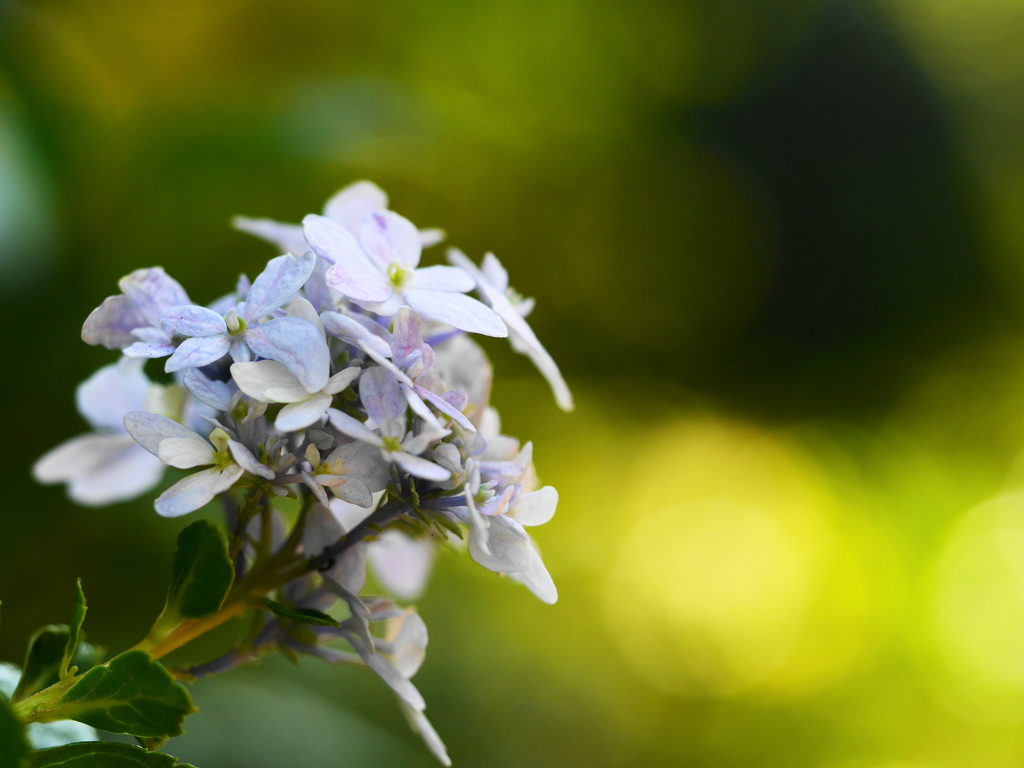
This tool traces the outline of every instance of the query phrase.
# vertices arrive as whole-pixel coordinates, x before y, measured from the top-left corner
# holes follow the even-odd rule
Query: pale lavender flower
[[[524,319],[533,308],[533,299],[524,299],[509,287],[508,273],[492,253],[486,253],[480,269],[458,249],[449,249],[448,254],[449,261],[465,270],[472,276],[479,291],[488,305],[497,313],[509,329],[509,340],[514,349],[530,358],[551,386],[557,403],[563,410],[570,411],[574,408],[573,397],[556,363],[537,338],[534,332]]]
[[[379,430],[380,434],[350,415],[333,408],[328,411],[330,423],[343,434],[378,448],[388,461],[392,461],[411,475],[425,480],[442,481],[451,477],[450,471],[420,456],[432,443],[448,434],[447,430],[424,432],[419,434],[407,433],[406,425],[407,401],[398,382],[389,371],[378,367],[366,371],[360,378],[360,399],[370,418]]]
[[[367,214],[388,210],[388,195],[374,183],[367,181],[357,181],[340,190],[326,202],[322,212],[324,217],[338,223],[357,237]],[[284,251],[297,256],[308,250],[301,225],[288,224],[265,218],[257,219],[239,216],[232,221],[235,228],[261,238],[278,246]],[[421,247],[428,247],[442,241],[445,233],[438,229],[423,229],[418,231]]]
[[[317,254],[334,265],[327,270],[327,284],[355,303],[381,316],[392,316],[404,303],[426,316],[460,330],[500,337],[508,336],[506,326],[493,311],[463,293],[474,288],[474,280],[458,267],[438,266],[418,268],[422,248],[417,230],[411,222],[390,211],[377,211],[366,216],[358,240],[343,226],[323,216],[309,215],[303,219],[305,239]]]
[[[286,254],[271,260],[252,284],[245,301],[222,316],[213,310],[195,305],[181,305],[166,310],[161,317],[162,322],[186,338],[174,351],[166,363],[165,370],[171,372],[206,366],[229,354],[235,362],[249,362],[254,355],[281,363],[299,379],[310,394],[323,390],[329,375],[329,352],[320,330],[307,319],[300,317],[277,317],[258,323],[260,319],[274,314],[291,301],[310,275],[316,258],[311,254],[298,258]]]
[[[164,517],[177,517],[196,510],[208,503],[218,494],[229,489],[246,471],[269,481],[275,478],[275,472],[259,462],[242,443],[231,438],[223,429],[217,428],[212,432],[208,441],[193,431],[170,419],[156,414],[136,412],[124,416],[124,425],[129,434],[144,448],[169,466],[184,469],[214,465],[209,468],[186,477],[161,494],[155,501],[155,510]]]
[[[68,483],[68,495],[78,503],[89,506],[100,506],[133,498],[149,490],[160,482],[165,467],[134,441],[122,424],[125,413],[145,409],[158,410],[165,388],[151,383],[143,373],[141,361],[122,358],[121,362],[103,367],[79,386],[76,395],[78,410],[95,431],[71,439],[48,452],[34,464],[33,473],[37,481],[44,483]]]
[[[189,297],[182,287],[159,267],[136,270],[118,282],[123,294],[109,297],[89,315],[83,326],[82,337],[86,343],[105,346],[109,349],[133,349],[129,356],[140,357],[160,357],[174,352],[170,335],[161,322],[161,315],[170,307],[189,303]]]

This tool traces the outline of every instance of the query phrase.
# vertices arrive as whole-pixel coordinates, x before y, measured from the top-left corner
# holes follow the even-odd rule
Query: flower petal
[[[123,419],[123,425],[127,431],[136,442],[155,456],[159,456],[159,446],[163,440],[172,438],[193,439],[205,442],[196,432],[162,415],[144,412],[133,412],[125,415]]]
[[[197,437],[179,437],[166,438],[159,443],[158,455],[161,461],[170,466],[181,469],[186,469],[213,464],[215,460],[212,446],[204,439]]]
[[[165,517],[178,517],[196,510],[206,505],[218,494],[230,488],[243,473],[242,468],[234,464],[224,469],[210,468],[187,476],[169,488],[156,499],[154,506],[158,514]]]
[[[371,212],[388,209],[388,198],[386,193],[375,184],[369,181],[358,181],[343,188],[328,200],[323,209],[323,215],[341,225],[354,235],[358,235],[366,216]]]
[[[260,463],[246,446],[235,440],[228,440],[228,448],[234,461],[244,470],[258,476],[268,480],[273,480],[276,475],[275,471]]]
[[[570,411],[574,408],[573,397],[556,363],[540,342],[531,328],[505,294],[508,283],[507,273],[493,254],[487,254],[484,259],[484,271],[479,270],[462,252],[453,249],[448,252],[448,259],[473,275],[479,289],[492,308],[506,324],[509,330],[510,340],[517,351],[529,357],[551,386],[557,403],[563,410]]]
[[[262,402],[273,403],[290,403],[304,400],[310,396],[296,376],[283,365],[273,360],[261,360],[256,362],[234,363],[230,368],[232,378],[244,394]]]
[[[476,512],[471,518],[472,527],[469,538],[469,552],[474,561],[491,571],[505,573],[526,571],[533,563],[533,549],[528,538],[524,539],[512,528],[502,524],[503,517],[484,518],[471,506],[471,513]]]
[[[92,311],[83,325],[81,336],[84,341],[91,345],[101,345],[109,349],[122,349],[136,341],[131,331],[147,323],[136,307],[123,295],[107,297],[101,305]]]
[[[260,356],[281,363],[298,378],[308,393],[318,392],[325,386],[329,377],[330,357],[328,346],[316,326],[306,320],[294,316],[274,319],[248,329],[245,335],[249,347]]]
[[[464,269],[452,266],[438,265],[417,269],[414,274],[414,281],[412,285],[417,289],[456,292],[462,293],[472,290],[476,284],[475,280]]]
[[[374,367],[364,372],[360,380],[359,389],[360,400],[366,409],[368,415],[379,425],[383,425],[390,420],[404,420],[407,408],[407,403],[400,384],[388,371],[380,367]]]
[[[221,359],[229,350],[231,343],[226,335],[184,339],[165,364],[165,371],[170,373],[191,368],[200,368]]]
[[[376,266],[362,249],[352,234],[341,225],[326,218],[310,214],[303,219],[305,236],[311,248],[320,256],[331,263],[326,276],[327,285],[354,299],[373,302],[385,301],[391,294],[392,289],[381,267]]]
[[[520,524],[526,526],[535,526],[544,524],[550,521],[555,513],[558,501],[558,492],[553,486],[545,486],[539,490],[519,495],[509,515]]]
[[[127,412],[143,410],[151,384],[143,372],[141,362],[123,358],[120,362],[103,367],[78,386],[76,393],[76,404],[80,413],[94,428],[123,432],[123,418]]]
[[[124,348],[123,352],[126,357],[138,359],[142,358],[153,359],[169,356],[175,351],[176,347],[172,344],[155,343],[139,341]]]
[[[80,435],[54,448],[39,459],[33,467],[33,475],[38,482],[49,484],[68,482],[68,494],[75,502],[88,506],[103,506],[137,497],[157,484],[164,473],[164,464],[133,441],[130,436],[122,434],[94,434]]]
[[[307,252],[299,256],[285,254],[270,260],[264,270],[253,282],[247,295],[245,303],[244,320],[249,323],[273,312],[289,303],[295,296],[312,273],[317,259],[313,253]]]
[[[197,369],[189,369],[182,375],[182,384],[199,401],[217,410],[228,411],[230,407],[230,400],[234,393],[231,385],[227,382],[210,379]]]
[[[391,211],[384,210],[370,213],[365,218],[359,233],[359,241],[366,253],[376,259],[381,268],[386,268],[392,263],[396,262],[406,267],[415,268],[419,262],[422,249],[419,232],[411,222],[398,214]]]
[[[510,578],[521,582],[537,597],[544,603],[553,604],[557,602],[558,592],[556,587],[538,552],[534,547],[533,560],[530,567],[524,571],[509,574]]]
[[[332,407],[328,412],[330,423],[335,429],[352,438],[376,447],[383,447],[384,443],[382,438],[376,433],[354,418]]]
[[[180,305],[169,309],[160,316],[161,323],[168,325],[179,334],[190,337],[206,337],[227,334],[227,327],[223,318],[220,314],[204,307],[193,305]]]
[[[275,421],[275,427],[281,432],[293,432],[301,430],[319,421],[331,405],[333,399],[331,395],[323,393],[317,393],[305,400],[288,404],[281,409]]]
[[[438,482],[451,478],[451,471],[431,461],[404,451],[394,451],[391,455],[395,463],[411,475],[426,480]]]
[[[354,319],[341,313],[332,311],[322,313],[321,318],[326,333],[363,349],[372,349],[379,355],[386,357],[391,357],[391,349],[389,344]]]
[[[495,312],[480,302],[462,294],[439,291],[412,289],[403,292],[407,304],[425,316],[464,331],[496,337],[506,337],[508,333],[506,326]]]
[[[163,312],[172,307],[191,303],[187,294],[179,283],[172,278],[160,267],[136,270],[119,281],[119,287],[128,300],[145,320],[144,325],[157,326]]]
[[[420,736],[433,754],[443,765],[450,768],[452,762],[440,737],[421,709],[415,709],[400,699],[399,704],[412,730]]]
[[[416,394],[462,426],[465,429],[471,432],[477,432],[476,428],[465,415],[446,400],[432,392],[422,387],[415,385],[414,387]]]
[[[343,391],[357,379],[362,369],[355,366],[350,366],[331,376],[323,390],[324,394],[333,395]]]

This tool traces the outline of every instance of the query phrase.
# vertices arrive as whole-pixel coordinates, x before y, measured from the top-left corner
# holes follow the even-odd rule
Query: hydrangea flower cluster
[[[66,483],[74,501],[96,506],[136,497],[160,484],[166,466],[188,472],[156,497],[155,510],[166,518],[190,514],[219,497],[224,503],[233,589],[247,588],[240,610],[253,610],[254,600],[263,614],[257,633],[213,660],[177,672],[182,680],[220,672],[274,650],[369,666],[392,688],[411,724],[442,762],[449,763],[443,744],[424,715],[425,702],[410,680],[424,659],[428,630],[413,609],[398,604],[422,593],[438,545],[465,545],[474,562],[520,582],[545,603],[555,603],[557,590],[527,529],[550,521],[557,505],[557,491],[536,481],[531,446],[501,433],[498,412],[488,403],[493,368],[471,334],[509,338],[515,350],[529,356],[547,379],[561,408],[570,410],[574,401],[556,365],[525,320],[534,304],[512,291],[501,263],[489,253],[479,267],[458,250],[448,250],[446,265],[420,266],[421,251],[444,238],[438,230],[422,230],[389,209],[386,194],[370,182],[357,182],[330,198],[321,215],[306,215],[301,225],[239,217],[235,227],[267,240],[280,252],[252,282],[242,276],[232,292],[207,306],[194,303],[181,285],[158,267],[137,270],[120,281],[120,293],[107,299],[86,319],[81,336],[88,343],[123,352],[121,360],[100,370],[77,389],[78,408],[93,430],[62,444],[38,460],[33,472],[41,483]],[[146,650],[166,649],[189,634],[157,622]],[[160,360],[174,383],[153,384],[143,371],[147,360]],[[364,596],[368,567],[389,596]]]

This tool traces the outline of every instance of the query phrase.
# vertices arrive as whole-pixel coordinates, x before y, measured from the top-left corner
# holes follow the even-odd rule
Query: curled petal
[[[144,448],[155,456],[159,456],[159,447],[161,442],[166,439],[175,438],[197,440],[205,442],[199,435],[192,430],[162,415],[144,412],[133,412],[125,415],[123,419],[123,425],[132,438]]]

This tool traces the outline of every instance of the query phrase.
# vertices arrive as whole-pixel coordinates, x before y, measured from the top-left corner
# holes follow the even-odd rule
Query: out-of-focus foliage
[[[116,648],[139,639],[153,618],[143,608],[160,602],[178,524],[157,518],[146,501],[99,511],[74,508],[56,489],[33,487],[28,467],[46,448],[84,428],[73,412],[72,387],[109,358],[77,341],[81,321],[123,274],[143,263],[164,266],[186,285],[225,284],[241,259],[254,274],[272,253],[226,225],[235,213],[296,220],[345,183],[365,176],[389,190],[396,207],[422,227],[442,223],[473,258],[492,248],[510,270],[513,286],[539,300],[531,322],[579,394],[576,414],[560,415],[528,363],[492,344],[508,431],[535,440],[545,481],[560,488],[561,509],[538,539],[562,599],[551,609],[454,557],[441,557],[435,583],[419,605],[432,639],[418,683],[457,766],[823,766],[829,768],[1019,766],[1024,752],[1024,315],[1024,12],[1016,1],[623,0],[416,0],[406,3],[243,0],[118,3],[107,0],[0,0],[0,293],[4,318],[5,507],[0,519],[1,659],[18,660],[30,629],[68,614],[49,612],[79,575],[90,588],[90,637]],[[202,711],[172,747],[197,766],[430,765],[372,675],[304,663],[298,670],[274,663],[198,683],[193,692]]]

